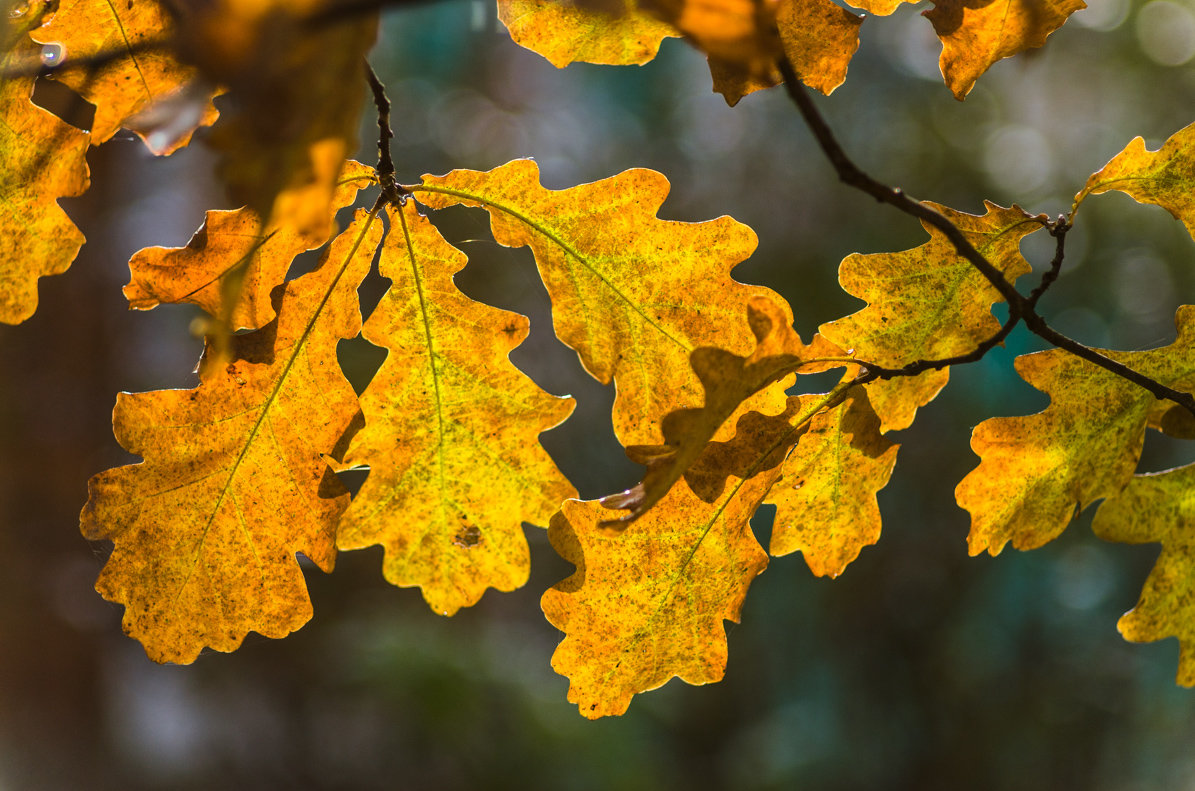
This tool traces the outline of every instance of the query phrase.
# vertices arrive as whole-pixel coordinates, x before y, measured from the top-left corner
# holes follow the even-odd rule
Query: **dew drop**
[[[25,16],[30,11],[30,4],[27,0],[24,2],[20,2],[16,3],[9,9],[8,16],[14,19]]]
[[[40,57],[41,61],[46,67],[55,68],[61,65],[65,59],[66,55],[65,47],[62,44],[56,43],[47,43],[43,45]]]

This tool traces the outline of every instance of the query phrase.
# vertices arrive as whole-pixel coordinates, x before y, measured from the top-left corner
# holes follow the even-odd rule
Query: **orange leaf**
[[[1153,204],[1164,208],[1185,225],[1191,235],[1195,238],[1195,123],[1173,134],[1158,151],[1148,151],[1141,136],[1134,139],[1099,171],[1091,176],[1083,189],[1075,198],[1075,208],[1090,194],[1098,194],[1113,190],[1121,191],[1140,203]]]
[[[1049,35],[1063,25],[1072,12],[1086,7],[1084,0],[935,0],[935,8],[922,13],[930,20],[943,45],[939,63],[946,84],[958,100],[964,99],[980,76],[996,62],[1031,48],[1042,47]]]
[[[393,283],[364,327],[364,337],[390,354],[360,398],[366,424],[351,442],[345,465],[368,465],[372,471],[341,521],[337,544],[344,550],[379,544],[385,547],[384,574],[392,584],[421,587],[429,606],[446,616],[477,602],[488,587],[509,591],[527,582],[530,553],[520,524],[524,521],[545,525],[562,500],[576,495],[537,441],[538,434],[563,421],[572,410],[572,399],[548,396],[510,362],[507,355],[528,335],[527,318],[470,300],[455,288],[451,276],[465,266],[465,256],[446,242],[410,201],[396,215],[382,250],[379,271]]]
[[[957,253],[952,243],[938,230],[923,222],[931,238],[924,245],[898,253],[852,254],[842,261],[838,281],[847,292],[870,303],[867,307],[847,317],[820,326],[820,332],[837,345],[850,350],[861,360],[889,368],[898,368],[918,360],[936,360],[967,353],[1001,328],[989,309],[1003,298],[979,271]],[[1042,228],[1040,221],[1016,206],[1007,209],[985,201],[986,215],[976,216],[928,203],[955,224],[987,259],[1011,282],[1032,269],[1018,250],[1021,238]],[[874,401],[885,431],[907,428],[916,410],[936,396],[949,377],[946,369],[874,384],[885,393]]]
[[[1160,473],[1134,476],[1123,491],[1101,504],[1093,522],[1093,531],[1104,540],[1135,544],[1156,542],[1162,544],[1162,551],[1144,586],[1137,606],[1119,619],[1118,628],[1125,639],[1136,642],[1154,641],[1173,636],[1179,639],[1180,651],[1177,682],[1185,686],[1195,686],[1195,598],[1195,464]]]
[[[1079,510],[1097,499],[1115,495],[1130,479],[1138,461],[1147,422],[1169,405],[1158,401],[1149,391],[1060,349],[1055,349],[1019,357],[1015,366],[1023,379],[1052,398],[1046,410],[1030,416],[991,418],[975,428],[970,445],[982,462],[959,483],[955,493],[959,505],[971,513],[970,552],[974,555],[986,550],[995,556],[1009,540],[1018,549],[1035,549],[1059,535]],[[1187,393],[1195,389],[1195,307],[1183,306],[1177,313],[1178,339],[1168,347],[1142,352],[1102,352],[1106,355],[1163,384]]]
[[[305,231],[281,219],[263,230],[260,218],[252,209],[243,208],[235,211],[208,211],[204,223],[184,248],[151,247],[137,251],[129,262],[131,278],[123,291],[132,309],[147,310],[162,304],[191,303],[199,306],[213,316],[228,319],[229,329],[260,328],[275,317],[269,293],[283,281],[294,258],[301,253],[321,246],[329,239],[327,234]],[[353,161],[347,161],[341,173],[329,212],[328,225],[333,222],[336,211],[351,204],[360,190],[374,180],[373,169]]]
[[[368,269],[382,229],[372,216],[362,215],[333,242],[319,269],[278,289],[277,321],[254,333],[233,336],[233,359],[225,366],[202,366],[199,388],[119,395],[113,422],[120,444],[146,461],[97,474],[89,484],[90,498],[80,517],[85,537],[116,542],[96,586],[105,598],[125,605],[124,627],[156,662],[191,662],[204,646],[223,651],[235,650],[249,630],[279,638],[302,626],[311,617],[311,605],[295,554],[301,552],[327,572],[334,566],[336,521],[348,504],[348,493],[324,462],[360,418],[356,396],[337,365],[336,343],[359,334],[360,321],[356,290]]]
[[[778,506],[768,552],[775,557],[801,550],[810,569],[818,576],[837,577],[863,548],[878,541],[882,521],[875,494],[886,486],[895,463],[898,446],[881,435],[879,419],[869,405],[866,391],[855,387],[841,404],[816,414],[783,464],[781,476],[764,501]],[[801,396],[803,402],[816,402],[816,396]]]
[[[17,324],[32,316],[38,304],[37,281],[40,277],[62,273],[70,266],[85,239],[57,203],[57,198],[81,195],[90,184],[85,154],[90,136],[30,102],[35,78],[15,76],[0,79],[0,191],[4,204],[0,233],[0,323]],[[25,39],[8,51],[0,54],[0,71],[16,71],[36,61],[36,49]],[[10,22],[5,27],[8,42],[17,33]]]
[[[815,363],[819,359],[843,357],[844,353],[819,335],[807,347],[791,327],[787,308],[766,297],[755,297],[748,302],[748,323],[756,339],[756,348],[750,356],[742,357],[718,348],[702,347],[691,353],[691,364],[705,391],[704,407],[677,410],[664,417],[661,428],[665,444],[627,447],[627,455],[648,467],[643,480],[638,486],[621,494],[603,498],[602,505],[612,509],[629,509],[630,513],[617,520],[609,520],[605,525],[626,524],[639,517],[661,499],[699,457],[723,424],[735,414],[776,400],[776,394],[769,395],[757,405],[751,397],[794,372],[815,373],[845,362]]]
[[[105,142],[132,117],[148,110],[153,104],[179,95],[196,74],[195,70],[178,62],[167,50],[173,39],[171,17],[157,0],[61,0],[49,23],[34,31],[33,38],[39,42],[62,47],[62,67],[55,73],[58,78],[97,107],[91,132],[93,146]],[[210,89],[196,104],[193,119],[168,140],[157,143],[144,133],[138,132],[156,154],[168,154],[186,145],[196,126],[213,124],[218,114],[211,102]],[[97,67],[83,61],[113,53],[124,53]]]
[[[507,28],[514,42],[541,55],[559,69],[576,62],[610,65],[633,65],[645,63],[655,58],[663,39],[680,35],[674,28],[639,8],[635,0],[583,0],[575,3],[558,0],[498,0],[498,17]]]
[[[606,512],[596,501],[566,501],[549,526],[549,537],[557,553],[576,566],[576,572],[543,594],[542,605],[546,618],[566,635],[552,656],[552,668],[571,679],[568,697],[587,718],[623,714],[634,694],[657,688],[676,675],[691,685],[720,681],[728,654],[723,620],[737,621],[750,582],[766,568],[767,558],[747,523],[777,474],[778,468],[745,481],[737,479],[715,503],[703,503],[685,484],[675,486],[661,502],[629,530],[616,535],[597,527]]]
[[[696,346],[717,346],[733,353],[749,353],[751,338],[741,319],[751,296],[764,295],[783,303],[770,289],[738,283],[729,276],[730,270],[753,251],[757,240],[752,230],[728,217],[701,223],[666,222],[655,216],[669,189],[665,176],[650,170],[631,170],[605,180],[560,191],[547,190],[539,184],[536,164],[529,160],[516,160],[487,173],[459,170],[442,177],[427,177],[413,192],[433,209],[456,204],[484,206],[489,213],[495,240],[508,247],[530,245],[551,300],[555,334],[578,353],[587,371],[602,383],[615,379],[614,430],[623,445],[657,442],[660,419],[678,406],[699,403],[702,386],[686,360]]]

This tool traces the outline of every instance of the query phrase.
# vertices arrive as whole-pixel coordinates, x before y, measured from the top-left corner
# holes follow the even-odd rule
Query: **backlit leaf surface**
[[[354,438],[344,463],[370,466],[370,474],[341,522],[337,545],[345,550],[380,544],[385,548],[384,571],[387,580],[399,586],[420,586],[431,608],[446,615],[477,602],[488,587],[509,591],[527,582],[530,553],[520,523],[546,524],[563,499],[576,495],[538,442],[539,433],[563,421],[572,410],[572,401],[546,394],[509,362],[508,355],[528,334],[526,317],[475,302],[456,290],[451,276],[465,266],[465,256],[446,242],[409,200],[394,218],[382,250],[379,272],[393,283],[365,325],[364,338],[388,350],[387,359],[360,398],[366,425]]]
[[[48,23],[32,33],[36,41],[61,47],[63,65],[57,77],[97,107],[91,131],[94,146],[107,141],[133,116],[146,110],[156,102],[178,94],[196,74],[195,70],[178,62],[168,49],[173,33],[171,17],[157,0],[60,0],[58,8]],[[157,153],[170,153],[187,144],[195,127],[212,123],[218,114],[210,102],[210,90],[191,123],[165,147],[150,146]],[[97,66],[88,63],[70,64],[114,53],[121,55]]]
[[[142,463],[108,470],[93,477],[80,525],[86,538],[113,540],[115,547],[96,585],[105,598],[125,605],[124,627],[157,662],[191,662],[204,647],[234,651],[249,631],[280,638],[302,626],[313,612],[296,554],[301,553],[329,572],[335,559],[335,528],[350,496],[322,458],[333,453],[359,414],[357,398],[337,365],[336,343],[359,334],[360,320],[356,289],[369,267],[382,227],[362,216],[334,241],[320,268],[279,290],[278,319],[258,332],[234,336],[234,358],[225,366],[203,366],[198,388],[119,395],[113,424],[121,446],[145,459]]]
[[[939,360],[968,352],[1001,328],[991,313],[991,305],[1003,299],[998,292],[974,266],[958,255],[952,243],[938,230],[923,222],[931,240],[918,247],[898,253],[853,254],[844,259],[839,270],[839,283],[849,293],[868,302],[868,306],[851,315],[820,326],[821,334],[864,361],[896,369],[917,360]],[[1042,227],[1039,221],[1016,206],[1006,209],[986,201],[984,216],[972,215],[930,204],[963,231],[969,241],[1011,282],[1032,269],[1019,252],[1020,239]],[[911,378],[903,377],[874,385],[885,393],[874,404],[884,422],[884,431],[908,427],[917,408],[933,399],[948,380],[948,370],[942,369]]]
[[[1166,141],[1158,151],[1147,151],[1143,137],[1135,138],[1101,170],[1091,176],[1084,188],[1076,197],[1075,202],[1077,207],[1087,195],[1116,190],[1127,194],[1140,203],[1153,204],[1163,207],[1184,224],[1190,233],[1195,237],[1195,123],[1177,132]]]
[[[269,296],[273,288],[282,282],[294,258],[302,252],[318,248],[329,239],[317,229],[306,231],[282,219],[265,229],[258,214],[248,207],[236,210],[213,210],[207,212],[205,222],[184,248],[151,247],[139,251],[130,259],[130,283],[124,287],[124,294],[133,309],[150,309],[162,303],[172,304],[185,302],[197,305],[213,316],[228,317],[230,329],[260,328],[273,319],[275,312]],[[340,175],[329,211],[328,225],[330,229],[335,212],[353,202],[359,190],[373,182],[373,168],[348,160]]]
[[[971,446],[982,462],[959,483],[955,493],[959,505],[971,513],[970,552],[998,554],[1009,540],[1017,549],[1031,549],[1047,543],[1061,533],[1077,512],[1096,499],[1114,496],[1130,480],[1139,458],[1147,422],[1167,406],[1141,387],[1060,349],[1054,349],[1018,357],[1015,368],[1025,381],[1049,395],[1052,401],[1044,411],[1024,417],[1000,417],[983,421],[973,432]],[[1195,307],[1183,306],[1177,313],[1178,339],[1168,347],[1142,352],[1103,352],[1108,356],[1170,387],[1189,393],[1195,388]]]
[[[585,0],[576,3],[557,0],[498,0],[498,16],[516,43],[541,55],[558,68],[577,62],[611,65],[644,64],[655,57],[663,40],[680,34],[673,27],[641,9],[635,0]]]
[[[777,557],[801,550],[810,569],[819,576],[837,577],[865,546],[876,543],[881,533],[881,515],[875,495],[888,483],[899,447],[880,434],[880,421],[868,403],[866,391],[856,386],[842,403],[816,414],[783,464],[782,474],[764,501],[777,507],[769,548],[770,554]],[[802,396],[805,403],[817,397]]]
[[[85,239],[57,203],[57,198],[77,196],[85,191],[90,183],[85,155],[90,135],[69,125],[31,102],[34,77],[0,78],[0,200],[0,323],[17,324],[33,315],[38,303],[37,278],[66,271]],[[22,42],[0,56],[0,70],[16,69],[33,61],[37,48]],[[11,24],[5,24],[5,34],[16,37]]]
[[[979,77],[996,62],[1028,49],[1042,46],[1049,35],[1062,26],[1074,11],[1087,7],[1083,0],[935,0],[935,7],[923,13],[931,22],[943,45],[940,61],[940,67],[947,86],[958,99],[962,100],[972,88]]]
[[[1162,551],[1144,586],[1136,607],[1121,617],[1118,624],[1121,634],[1129,641],[1148,642],[1174,636],[1180,641],[1180,654],[1177,681],[1184,686],[1195,686],[1195,535],[1195,464],[1161,473],[1134,476],[1122,492],[1100,504],[1093,523],[1094,533],[1107,540],[1135,544],[1156,542],[1162,544]]]
[[[495,240],[508,247],[530,246],[551,300],[555,334],[578,353],[587,371],[604,384],[614,378],[617,388],[613,422],[616,435],[624,445],[658,443],[660,419],[678,406],[701,404],[701,383],[686,361],[697,346],[717,346],[736,354],[750,354],[752,337],[741,319],[752,296],[768,296],[781,305],[785,302],[770,289],[734,282],[729,271],[753,252],[757,240],[753,231],[729,217],[698,223],[666,221],[655,217],[670,187],[663,175],[649,170],[631,170],[614,177],[560,191],[549,190],[539,185],[537,165],[529,160],[517,160],[488,172],[458,170],[442,177],[425,176],[423,185],[414,188],[416,197],[433,208],[459,204],[483,206],[489,212]]]
[[[596,501],[567,500],[550,524],[549,537],[558,554],[576,566],[576,572],[545,593],[541,604],[548,620],[567,635],[551,657],[554,670],[570,679],[568,698],[588,718],[622,714],[635,694],[661,686],[674,676],[694,685],[721,680],[728,652],[723,620],[737,621],[749,584],[767,566],[767,556],[754,537],[747,522],[779,471],[775,469],[745,481],[737,478],[713,504],[702,501],[684,484],[676,485],[660,503],[626,531],[612,534],[597,525],[609,513]]]

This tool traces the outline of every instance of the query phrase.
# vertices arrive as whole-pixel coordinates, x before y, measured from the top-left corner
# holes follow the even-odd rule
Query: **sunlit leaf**
[[[277,321],[254,333],[234,336],[233,359],[225,366],[203,366],[198,388],[120,395],[113,416],[114,429],[122,447],[146,459],[141,463],[109,470],[92,478],[80,528],[89,539],[111,539],[115,545],[96,585],[105,598],[125,605],[124,627],[157,662],[191,662],[204,647],[234,651],[249,631],[280,638],[302,626],[313,612],[296,554],[301,553],[329,572],[335,559],[335,528],[350,496],[324,461],[324,454],[333,455],[360,415],[355,394],[337,365],[336,343],[359,334],[360,319],[356,290],[368,269],[382,230],[376,219],[361,217],[333,242],[319,269],[278,289]]]
[[[379,271],[393,283],[365,325],[364,337],[389,351],[388,357],[360,398],[366,424],[352,442],[344,464],[370,466],[370,474],[342,520],[337,543],[342,550],[380,544],[385,548],[384,573],[393,585],[420,586],[431,608],[445,615],[475,603],[488,587],[509,591],[527,582],[530,553],[520,523],[546,524],[563,499],[576,495],[539,444],[537,435],[567,418],[573,402],[546,394],[510,363],[508,355],[528,334],[527,318],[468,299],[455,288],[451,276],[465,266],[465,256],[447,243],[409,200],[392,221],[392,229],[382,248]]]
[[[641,9],[635,0],[584,0],[575,3],[558,0],[498,0],[498,16],[516,43],[541,55],[558,68],[577,62],[611,65],[644,64],[655,57],[663,40],[680,34],[673,27]]]

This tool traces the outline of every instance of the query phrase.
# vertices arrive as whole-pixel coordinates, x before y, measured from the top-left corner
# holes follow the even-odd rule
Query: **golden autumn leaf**
[[[844,364],[844,353],[819,335],[807,346],[791,326],[787,308],[766,297],[756,297],[747,302],[748,325],[756,339],[756,347],[750,356],[739,356],[719,348],[699,347],[690,356],[691,364],[706,393],[703,407],[677,410],[664,417],[661,426],[664,444],[627,447],[627,454],[633,460],[648,467],[640,484],[624,493],[603,498],[601,503],[609,509],[628,509],[630,513],[616,520],[608,520],[605,526],[624,525],[636,519],[658,502],[692,465],[725,422],[738,412],[754,408],[752,396],[794,372],[813,373]]]
[[[898,368],[918,360],[942,359],[969,352],[1001,328],[991,313],[991,305],[1003,300],[999,293],[975,267],[957,253],[952,243],[939,230],[923,222],[931,240],[918,247],[898,253],[852,254],[841,262],[838,279],[845,291],[868,302],[868,306],[851,315],[820,326],[821,334],[864,361],[888,368]],[[1014,206],[1007,209],[985,201],[986,214],[978,216],[927,203],[948,218],[1011,283],[1032,269],[1018,250],[1021,238],[1042,228],[1041,220]],[[878,392],[873,403],[886,431],[908,428],[917,408],[933,399],[949,379],[947,368],[869,385]]]
[[[174,29],[171,17],[158,0],[60,0],[49,22],[32,33],[36,42],[61,47],[56,77],[96,106],[91,132],[93,146],[108,141],[131,118],[147,111],[157,102],[166,101],[183,93],[196,75],[195,69],[180,63],[170,52]],[[153,153],[168,154],[186,145],[196,127],[213,123],[218,114],[210,100],[213,90],[208,90],[205,95],[197,97],[194,112],[175,133],[159,141],[143,132],[139,132]],[[88,60],[113,53],[121,55],[96,66]]]
[[[997,555],[1009,540],[1018,550],[1041,547],[1061,533],[1077,512],[1096,499],[1114,496],[1130,480],[1139,458],[1147,422],[1165,407],[1149,391],[1058,348],[1019,357],[1015,368],[1025,381],[1050,396],[1051,402],[1044,411],[1024,417],[997,417],[985,421],[974,429],[970,446],[982,461],[956,487],[956,502],[971,514],[971,530],[967,541],[972,555],[985,551]],[[1101,353],[1167,386],[1187,393],[1195,389],[1195,307],[1183,306],[1177,313],[1178,338],[1169,346],[1148,351]]]
[[[381,544],[385,549],[384,574],[393,585],[420,587],[434,611],[447,615],[477,602],[488,587],[509,591],[527,582],[530,554],[520,523],[546,524],[562,500],[576,494],[538,443],[538,434],[562,422],[572,412],[572,400],[547,395],[509,361],[508,354],[527,337],[527,318],[473,301],[456,290],[451,278],[467,261],[408,201],[396,214],[383,247],[379,269],[393,284],[365,324],[363,336],[390,353],[360,398],[366,426],[353,438],[344,464],[369,466],[371,472],[341,522],[337,546],[346,550]]]
[[[878,16],[886,16],[891,14],[902,5],[906,3],[915,3],[920,0],[851,0],[848,4],[854,7]]]
[[[1177,682],[1185,686],[1195,686],[1195,609],[1192,605],[1195,585],[1195,464],[1159,473],[1134,476],[1121,492],[1102,503],[1094,516],[1093,531],[1105,540],[1134,544],[1161,542],[1162,551],[1144,586],[1137,606],[1119,619],[1118,628],[1126,639],[1135,642],[1150,642],[1173,636],[1179,639],[1180,651]]]
[[[1097,173],[1093,174],[1075,200],[1076,209],[1088,195],[1104,193],[1113,190],[1125,193],[1138,202],[1161,206],[1185,225],[1191,235],[1195,238],[1195,123],[1178,131],[1168,139],[1158,151],[1147,151],[1143,138],[1136,137]]]
[[[418,200],[435,209],[457,204],[481,206],[488,210],[495,239],[507,247],[530,246],[550,298],[556,336],[578,353],[586,370],[602,383],[616,381],[617,395],[614,407],[614,433],[624,445],[657,443],[661,418],[679,406],[701,403],[701,383],[686,361],[697,346],[716,346],[737,354],[749,354],[752,337],[741,319],[752,296],[765,296],[784,304],[772,290],[732,280],[730,270],[753,252],[757,239],[752,230],[728,217],[700,223],[666,221],[655,217],[670,187],[665,177],[651,170],[630,170],[614,177],[557,192],[540,186],[537,166],[531,160],[517,160],[488,172],[458,170],[441,177],[425,176],[423,184],[412,188]]]
[[[655,57],[663,40],[680,34],[673,27],[641,9],[635,0],[585,0],[576,3],[557,0],[498,0],[498,17],[507,28],[514,42],[541,55],[559,69],[576,62],[610,65],[629,65],[646,63]]]
[[[0,323],[17,324],[34,314],[38,303],[37,281],[40,277],[62,273],[71,265],[85,238],[57,203],[58,198],[81,195],[89,186],[89,172],[85,157],[90,135],[73,127],[31,102],[34,77],[13,76],[0,79],[0,178],[0,316]],[[9,39],[21,42],[0,56],[0,71],[14,70],[36,60],[36,48],[29,43],[22,28],[10,21],[3,27]]]
[[[136,252],[129,262],[130,281],[122,290],[132,309],[146,310],[161,304],[192,303],[214,316],[226,319],[229,330],[261,328],[275,317],[269,293],[283,281],[294,258],[303,252],[321,247],[329,235],[303,229],[281,219],[266,228],[255,211],[244,208],[236,210],[208,210],[204,223],[184,248],[151,247]],[[336,211],[353,203],[359,190],[376,180],[372,168],[350,160],[341,172],[329,211],[328,224],[330,228]]]
[[[801,550],[810,570],[818,576],[837,577],[864,547],[875,543],[881,534],[881,516],[875,495],[888,483],[899,447],[880,434],[880,421],[869,404],[866,389],[854,387],[840,404],[816,413],[785,460],[780,475],[764,501],[777,507],[768,553],[777,557]],[[816,400],[817,396],[801,396],[802,406]]]
[[[946,84],[958,100],[964,99],[980,76],[999,60],[1010,57],[1028,49],[1042,46],[1049,35],[1062,26],[1072,13],[1086,7],[1084,0],[935,0],[934,8],[922,13],[932,24],[943,45],[940,67]]]
[[[607,511],[596,501],[566,501],[549,526],[549,538],[560,556],[576,566],[576,572],[544,593],[541,604],[548,621],[566,634],[552,656],[552,668],[571,680],[568,697],[587,718],[622,714],[635,694],[659,687],[675,676],[691,684],[706,684],[722,679],[728,652],[723,620],[737,621],[749,584],[767,566],[767,558],[747,523],[779,470],[775,467],[746,481],[737,478],[713,504],[702,501],[683,483],[673,487],[666,497],[631,528],[617,535],[598,526]]]
[[[335,528],[350,497],[325,462],[359,418],[357,398],[337,365],[336,343],[359,334],[360,320],[356,289],[367,272],[382,230],[375,217],[361,215],[332,245],[318,269],[278,289],[277,321],[254,333],[234,336],[234,357],[225,367],[202,366],[198,388],[119,395],[113,421],[121,445],[145,461],[97,474],[89,483],[90,498],[81,515],[81,530],[90,540],[109,539],[116,545],[96,585],[106,599],[125,605],[124,627],[156,662],[191,662],[204,647],[234,651],[249,631],[279,638],[299,628],[311,617],[311,605],[296,554],[302,553],[327,572],[335,559]]]

